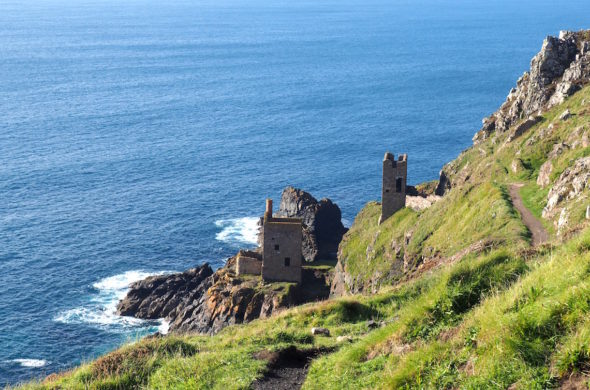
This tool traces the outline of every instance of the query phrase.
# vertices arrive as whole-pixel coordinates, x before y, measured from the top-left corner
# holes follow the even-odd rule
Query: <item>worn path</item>
[[[532,234],[532,245],[537,246],[547,241],[549,237],[548,233],[542,224],[525,206],[520,195],[519,190],[524,184],[519,183],[509,185],[509,193],[514,207],[517,209],[521,216],[523,222]]]
[[[284,350],[276,352],[271,352],[265,351],[258,354],[257,358],[267,360],[268,362],[268,370],[264,377],[254,382],[251,387],[255,390],[295,390],[301,388],[306,379],[309,367],[313,359],[322,354],[328,352],[328,350],[315,349],[311,350],[299,350],[293,346]]]

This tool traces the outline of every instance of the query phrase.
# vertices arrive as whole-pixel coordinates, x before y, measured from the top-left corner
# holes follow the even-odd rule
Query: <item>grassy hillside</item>
[[[214,336],[173,336],[140,340],[69,372],[47,378],[44,382],[25,384],[26,389],[64,389],[181,388],[246,389],[268,370],[267,353],[291,347],[320,354],[311,364],[304,389],[414,388],[487,388],[536,389],[585,384],[590,362],[590,232],[584,216],[589,194],[584,181],[574,197],[564,196],[558,203],[557,211],[542,217],[548,194],[563,173],[590,152],[584,133],[590,129],[590,88],[586,88],[545,114],[539,123],[519,137],[511,137],[511,132],[499,134],[468,150],[445,168],[454,186],[440,201],[421,213],[403,209],[379,227],[379,205],[371,202],[360,212],[340,248],[340,258],[354,282],[379,291],[371,295],[354,295],[291,309],[270,318],[227,328]],[[518,182],[524,184],[520,192],[526,206],[548,226],[552,243],[531,249],[529,235],[507,194],[507,185]],[[549,159],[553,165],[548,184],[542,189],[536,182],[542,165]],[[316,325],[330,329],[330,336],[313,336],[309,330]],[[466,250],[483,241],[494,243],[475,250]],[[573,116],[564,120],[558,117],[568,108]],[[562,214],[567,213],[567,222],[557,226]],[[555,144],[568,145],[555,154]]]

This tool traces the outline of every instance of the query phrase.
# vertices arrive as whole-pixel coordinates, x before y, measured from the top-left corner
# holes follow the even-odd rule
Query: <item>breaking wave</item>
[[[216,235],[216,240],[228,243],[237,243],[257,244],[258,228],[259,217],[243,217],[239,218],[218,220],[214,224],[221,229]]]
[[[167,272],[150,273],[134,270],[102,279],[92,285],[96,292],[90,296],[88,302],[79,307],[63,311],[54,318],[55,321],[67,324],[90,324],[99,328],[114,332],[123,332],[134,331],[153,332],[158,331],[165,334],[168,330],[168,323],[164,320],[145,320],[124,316],[120,316],[116,314],[116,308],[118,303],[127,293],[130,284],[136,281],[141,280],[149,276],[163,274]]]
[[[18,364],[23,367],[33,368],[37,368],[45,366],[48,362],[46,360],[38,359],[18,358],[20,359],[14,359],[6,361],[6,363],[14,363]]]

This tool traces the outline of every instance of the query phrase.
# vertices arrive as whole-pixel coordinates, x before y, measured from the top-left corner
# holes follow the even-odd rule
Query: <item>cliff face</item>
[[[531,60],[530,71],[526,72],[517,82],[516,87],[511,90],[505,102],[498,111],[483,120],[483,128],[472,138],[476,144],[488,138],[494,131],[502,133],[521,120],[531,115],[536,115],[543,111],[563,102],[566,97],[570,96],[590,81],[590,31],[582,31],[578,32],[561,32],[558,38],[549,36],[544,40],[541,51]]]
[[[524,73],[499,109],[490,116],[483,119],[483,126],[473,137],[474,146],[478,147],[486,140],[491,139],[492,143],[497,143],[496,138],[501,137],[511,129],[512,134],[508,137],[508,141],[518,138],[538,123],[543,113],[564,102],[566,98],[572,95],[590,82],[590,29],[577,32],[561,32],[558,38],[550,36],[544,40],[541,50],[531,61],[530,70]],[[441,171],[436,194],[441,196],[452,187],[465,182],[469,179],[469,175],[459,170],[463,168],[456,163],[462,158],[461,157],[445,165]]]

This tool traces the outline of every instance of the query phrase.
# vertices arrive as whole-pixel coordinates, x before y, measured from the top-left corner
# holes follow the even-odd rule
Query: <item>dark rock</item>
[[[328,297],[331,280],[328,272],[304,269],[302,285],[283,285],[261,284],[260,277],[250,276],[246,278],[236,277],[234,272],[235,266],[235,258],[230,258],[224,267],[213,273],[210,266],[206,264],[182,273],[150,277],[132,284],[127,295],[118,305],[118,314],[145,319],[165,318],[170,322],[169,331],[175,333],[191,333],[214,334],[229,325],[248,322],[258,318],[266,318],[277,310],[291,306]]]
[[[279,210],[276,214],[279,217],[302,218],[303,222],[303,248],[302,252],[306,261],[314,261],[320,259],[332,259],[336,258],[339,244],[347,230],[343,225],[341,221],[341,212],[338,206],[329,199],[324,198],[318,202],[313,196],[302,190],[291,187],[286,187],[282,194]]]
[[[443,167],[439,174],[439,183],[436,189],[435,194],[439,196],[443,196],[447,190],[448,191],[451,187],[451,182],[445,171],[445,167]]]
[[[329,329],[320,327],[314,327],[312,328],[311,329],[311,334],[314,335],[319,335],[330,336],[330,332]]]
[[[370,321],[367,321],[367,326],[369,329],[373,329],[379,327],[379,325],[376,321],[372,320],[368,320]]]
[[[117,314],[124,316],[133,316],[144,319],[151,319],[166,318],[184,301],[194,299],[203,293],[199,288],[205,279],[214,273],[208,263],[182,273],[167,275],[152,276],[140,281],[134,283],[130,285],[130,290],[124,299],[118,303]]]

